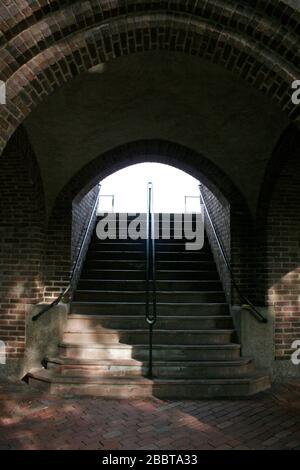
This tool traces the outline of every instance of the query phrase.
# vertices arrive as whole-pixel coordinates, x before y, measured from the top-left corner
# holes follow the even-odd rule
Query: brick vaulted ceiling
[[[299,77],[300,33],[300,12],[291,6],[293,2],[255,0],[239,1],[208,0],[204,1],[173,0],[126,0],[87,0],[83,1],[61,0],[2,0],[0,8],[0,79],[7,83],[8,103],[0,109],[0,149],[2,150],[16,128],[38,103],[57,88],[77,75],[96,65],[120,56],[148,50],[174,50],[201,57],[227,68],[278,102],[282,110],[293,120],[299,119],[299,109],[291,103],[291,82]]]

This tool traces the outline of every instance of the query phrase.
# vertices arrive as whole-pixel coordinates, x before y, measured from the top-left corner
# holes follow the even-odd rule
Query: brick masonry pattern
[[[300,410],[299,406],[300,388],[289,385],[276,387],[253,398],[228,400],[164,401],[156,399],[146,400],[106,400],[95,398],[62,398],[40,395],[35,391],[24,391],[5,386],[0,388],[0,449],[21,449],[36,450],[52,449],[129,450],[135,449],[154,450],[229,450],[266,449],[300,450]]]
[[[0,55],[0,79],[7,83],[8,95],[8,105],[1,108],[0,132],[0,148],[4,148],[7,141],[16,128],[34,107],[57,88],[74,77],[97,64],[106,62],[120,56],[150,50],[173,50],[199,56],[227,68],[275,100],[286,114],[297,121],[300,110],[291,103],[291,82],[298,78],[299,56],[299,13],[279,1],[227,1],[213,0],[201,2],[179,0],[171,2],[159,0],[153,2],[130,0],[120,3],[104,3],[100,0],[80,2],[73,1],[29,2],[22,0],[5,2],[0,7],[1,44]]]
[[[299,243],[293,234],[298,222],[291,222],[295,214],[292,208],[299,200],[296,183],[298,173],[297,155],[291,156],[290,162],[294,170],[280,168],[276,175],[277,186],[268,206],[261,200],[264,211],[252,225],[245,225],[248,215],[247,208],[228,178],[217,170],[205,158],[168,143],[154,142],[143,142],[125,146],[97,159],[84,169],[66,186],[47,221],[44,208],[42,185],[34,156],[21,127],[5,149],[6,143],[22,121],[38,103],[60,86],[94,65],[128,54],[157,49],[175,50],[199,56],[225,67],[277,101],[283,110],[296,122],[299,118],[299,108],[292,106],[290,85],[293,78],[298,78],[300,18],[299,14],[283,2],[275,0],[227,1],[215,0],[200,2],[178,0],[171,2],[157,1],[151,2],[132,0],[108,3],[99,0],[81,2],[68,0],[58,2],[54,0],[41,1],[2,1],[0,8],[0,79],[6,81],[8,86],[8,104],[0,109],[0,150],[5,148],[2,158],[1,214],[3,222],[2,238],[1,321],[1,333],[9,342],[9,354],[13,357],[21,357],[24,350],[26,305],[41,300],[52,300],[67,283],[71,265],[72,200],[95,174],[104,176],[108,169],[118,169],[120,164],[141,161],[142,153],[157,152],[165,163],[178,160],[178,166],[203,176],[203,182],[210,181],[213,188],[218,187],[230,203],[231,223],[231,254],[235,271],[246,292],[261,301],[276,306],[276,353],[278,358],[289,358],[291,341],[299,337],[299,275],[297,270]],[[281,154],[274,157],[280,162],[292,151],[286,141]],[[261,237],[259,245],[255,244],[254,227]],[[282,214],[285,226],[278,226],[280,218],[273,214]],[[14,185],[18,185],[23,190],[17,196]],[[282,252],[278,258],[278,246]]]

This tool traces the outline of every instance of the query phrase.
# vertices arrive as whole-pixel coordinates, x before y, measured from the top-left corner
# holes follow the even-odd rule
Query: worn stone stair
[[[91,242],[73,300],[66,330],[58,349],[57,357],[45,358],[46,369],[33,370],[28,375],[29,382],[52,393],[90,395],[105,397],[128,398],[152,396],[181,399],[186,398],[247,396],[266,389],[271,385],[267,374],[256,372],[252,359],[242,357],[230,313],[207,238],[203,249],[197,252],[185,251],[185,240],[173,239],[172,234],[169,240],[159,239],[156,244],[157,274],[157,322],[154,329],[153,346],[153,379],[147,379],[148,355],[148,331],[145,319],[145,245],[144,241],[120,240],[99,241],[94,235]]]

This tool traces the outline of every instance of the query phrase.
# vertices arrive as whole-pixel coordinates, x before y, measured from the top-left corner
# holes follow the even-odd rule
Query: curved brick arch
[[[190,21],[191,17],[216,23],[233,31],[243,32],[243,36],[258,40],[272,51],[276,51],[282,58],[288,57],[289,62],[297,67],[299,63],[299,36],[290,28],[288,29],[277,20],[270,20],[269,16],[246,5],[242,8],[235,8],[234,2],[226,2],[218,0],[211,0],[204,5],[183,0],[177,0],[176,5],[166,1],[156,0],[149,2],[137,3],[137,0],[127,0],[121,5],[117,3],[109,4],[103,7],[101,0],[92,2],[88,0],[84,2],[73,2],[67,7],[63,7],[58,10],[54,10],[52,14],[32,23],[29,27],[22,29],[16,35],[12,29],[12,37],[5,41],[5,35],[3,40],[4,44],[0,52],[0,56],[6,64],[1,73],[3,78],[7,79],[21,66],[36,55],[37,51],[41,52],[59,40],[84,29],[99,25],[105,21],[120,17],[125,11],[127,16],[132,15],[137,11],[141,14],[164,12],[174,13],[179,11],[186,16],[186,20]]]
[[[135,0],[129,0],[119,5],[116,1],[111,7],[108,3],[103,6],[101,0],[87,0],[83,3],[77,0],[60,0],[59,4],[56,0],[30,0],[26,0],[13,4],[13,0],[8,3],[4,2],[0,8],[0,28],[2,33],[0,39],[0,45],[5,44],[13,38],[51,15],[51,17],[61,12],[63,17],[73,16],[77,23],[88,25],[95,19],[110,17],[115,14],[127,14],[138,7],[134,6]],[[138,10],[146,9],[154,5],[156,10],[160,9],[198,13],[206,17],[218,19],[219,24],[223,18],[236,22],[240,16],[253,19],[254,16],[260,16],[277,22],[292,31],[298,33],[297,23],[300,17],[299,10],[289,4],[289,0],[261,0],[259,3],[255,0],[244,2],[217,0],[211,0],[199,5],[197,1],[193,0],[182,2],[178,0],[173,2],[157,0],[157,2],[139,3]],[[70,17],[66,23],[70,29]]]
[[[228,176],[216,165],[210,160],[199,153],[179,144],[162,140],[143,140],[125,144],[100,155],[85,166],[69,181],[60,193],[56,201],[56,207],[62,203],[65,204],[66,200],[80,199],[86,194],[101,180],[114,173],[131,165],[146,162],[153,162],[167,164],[175,167],[198,179],[209,188],[211,192],[217,196],[221,201],[229,203],[238,210],[242,209],[248,212],[247,204],[244,197]]]
[[[141,15],[110,21],[103,25],[75,34],[43,51],[18,69],[7,82],[9,105],[1,107],[0,149],[4,148],[6,142],[15,129],[37,104],[56,89],[77,75],[100,63],[106,62],[119,56],[149,50],[173,50],[200,56],[218,63],[228,69],[277,101],[285,113],[295,120],[299,115],[300,110],[292,104],[290,84],[297,76],[297,70],[288,63],[253,41],[246,38],[242,35],[196,19],[187,20],[186,16],[171,14],[155,14],[151,15]]]
[[[60,276],[58,287],[54,282],[48,281],[51,285],[51,295],[59,292],[64,282],[67,286],[70,270],[70,247],[72,228],[71,224],[72,216],[72,205],[73,201],[78,203],[100,180],[121,169],[137,163],[148,162],[156,162],[170,165],[182,170],[201,181],[219,200],[224,206],[230,204],[231,232],[231,258],[233,269],[245,292],[252,295],[255,290],[254,283],[255,276],[253,270],[248,268],[251,264],[252,256],[251,234],[253,229],[251,216],[243,196],[233,183],[229,177],[207,158],[196,152],[173,142],[158,140],[145,140],[125,144],[101,155],[80,170],[66,185],[58,197],[52,211],[48,224],[55,237],[55,245],[60,247],[60,253],[53,252],[50,260],[51,265],[47,262],[48,271],[63,271],[62,264],[64,268],[64,275]],[[61,242],[57,244],[57,235],[59,229],[60,231]],[[51,253],[51,232],[49,242],[49,250]],[[244,238],[246,232],[248,237]]]

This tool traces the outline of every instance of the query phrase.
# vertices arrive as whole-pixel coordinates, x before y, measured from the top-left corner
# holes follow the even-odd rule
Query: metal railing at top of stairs
[[[242,292],[236,281],[232,270],[231,265],[227,256],[220,238],[218,234],[209,212],[208,208],[203,195],[202,188],[202,183],[199,184],[200,200],[205,210],[206,215],[213,232],[215,238],[220,252],[224,261],[230,276],[232,284],[238,294],[239,297],[243,303],[242,308],[244,310],[248,310],[254,318],[258,321],[262,323],[267,323],[267,319],[262,315],[254,305]]]
[[[155,244],[155,216],[153,212],[153,185],[150,181],[147,186],[147,223],[146,246],[146,298],[145,311],[146,321],[149,327],[149,351],[148,370],[147,377],[151,379],[153,378],[153,331],[157,316],[156,299],[156,267]]]
[[[76,275],[79,267],[79,263],[81,259],[84,249],[86,245],[89,233],[95,216],[97,212],[100,196],[101,185],[99,185],[99,191],[96,199],[90,216],[89,221],[85,230],[76,259],[71,272],[69,284],[63,291],[51,304],[47,305],[34,316],[32,317],[32,321],[36,321],[43,315],[51,309],[56,306],[65,299],[74,286],[75,281],[78,277]]]

